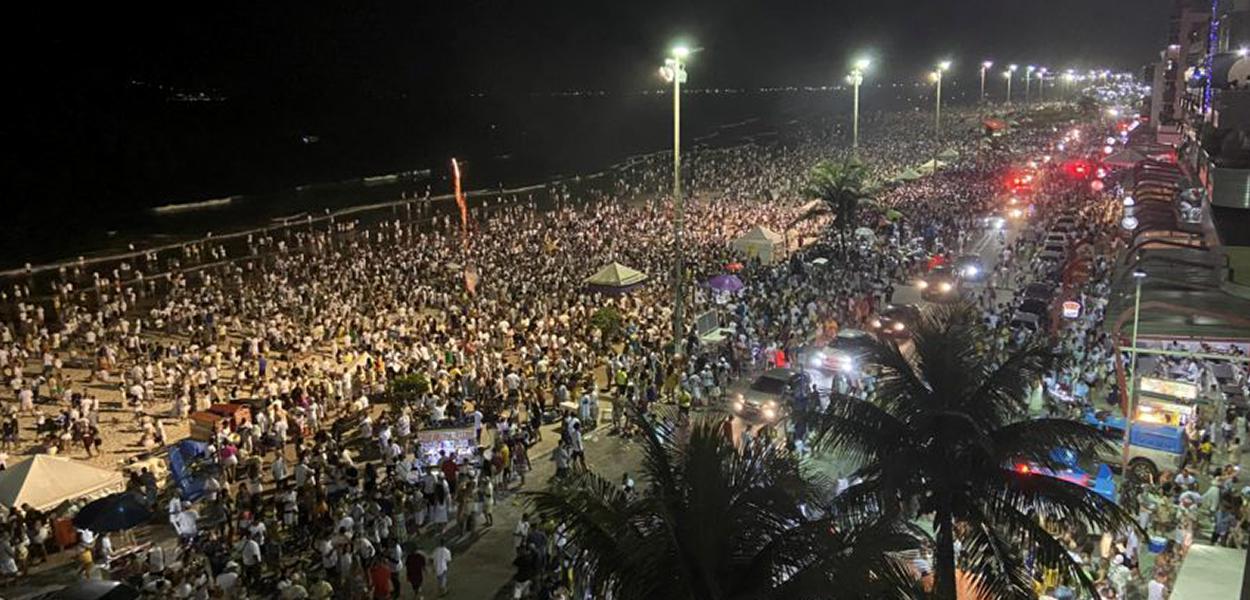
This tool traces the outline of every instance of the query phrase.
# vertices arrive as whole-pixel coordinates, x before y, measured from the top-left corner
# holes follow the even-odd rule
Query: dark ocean
[[[258,226],[281,218],[398,199],[403,196],[450,193],[450,157],[460,160],[467,190],[522,186],[600,170],[637,155],[671,148],[672,92],[523,94],[508,96],[476,95],[428,99],[380,98],[289,113],[276,106],[246,98],[219,98],[212,101],[176,101],[159,93],[129,91],[116,101],[102,123],[90,114],[80,115],[75,139],[62,141],[76,146],[61,175],[31,176],[26,186],[71,199],[29,203],[3,233],[11,240],[37,239],[10,245],[0,256],[0,267],[17,267],[28,261],[36,264],[124,249],[130,242],[142,247],[200,235]],[[682,116],[684,147],[732,145],[768,139],[783,129],[802,126],[833,127],[848,120],[850,100],[848,91],[813,88],[770,90],[694,90],[683,93]],[[931,90],[909,86],[865,86],[861,93],[865,119],[875,112],[930,106]],[[51,225],[68,235],[37,235]],[[960,102],[958,89],[950,91],[950,102]],[[77,159],[106,167],[73,164]]]

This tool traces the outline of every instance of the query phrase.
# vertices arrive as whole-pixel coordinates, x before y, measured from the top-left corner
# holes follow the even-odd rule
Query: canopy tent
[[[11,508],[27,504],[38,510],[48,510],[68,501],[84,497],[93,498],[122,490],[125,481],[120,473],[68,459],[46,455],[37,455],[22,460],[0,473],[0,503]]]
[[[1130,148],[1112,154],[1106,157],[1102,162],[1113,167],[1131,167],[1146,159],[1145,154]]]
[[[946,161],[957,159],[959,156],[959,152],[953,148],[948,148],[937,155],[937,159],[948,160]]]
[[[915,169],[921,173],[932,173],[937,169],[943,169],[949,164],[943,161],[934,159],[929,160],[917,166]]]
[[[612,262],[584,280],[585,284],[599,291],[610,293],[623,293],[631,290],[645,283],[647,276],[641,272],[616,262]]]
[[[784,243],[781,235],[762,226],[757,225],[746,234],[731,243],[731,247],[749,257],[758,259],[765,264],[770,264],[777,259],[778,250]]]
[[[898,179],[904,181],[913,181],[919,179],[924,176],[915,170],[916,169],[909,168],[900,173],[897,177]]]

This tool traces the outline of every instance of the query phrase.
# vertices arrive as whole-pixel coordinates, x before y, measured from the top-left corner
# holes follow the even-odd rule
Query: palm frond
[[[1111,434],[1086,423],[1063,418],[1041,418],[1021,421],[1003,426],[990,433],[995,453],[1006,460],[1023,459],[1057,470],[1065,466],[1053,459],[1052,452],[1056,449],[1065,449],[1073,451],[1079,456],[1098,456],[1098,449],[1111,448]]]
[[[835,452],[860,464],[878,459],[884,452],[896,450],[893,445],[908,438],[907,425],[881,407],[869,402],[846,396],[833,397],[824,412],[815,412],[809,416],[809,429],[812,435],[810,445],[819,452]]]

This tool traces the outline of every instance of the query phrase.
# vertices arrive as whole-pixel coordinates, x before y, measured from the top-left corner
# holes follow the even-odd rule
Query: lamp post
[[[941,94],[943,73],[951,68],[951,61],[945,60],[938,63],[932,77],[935,83],[935,138],[933,162],[933,174],[936,174],[937,168],[937,155],[941,142]]]
[[[1044,92],[1045,76],[1048,71],[1046,67],[1040,67],[1037,72],[1038,72],[1039,89],[1038,95],[1038,99],[1039,103],[1044,103]]]
[[[681,85],[688,79],[684,62],[691,52],[689,48],[684,46],[676,46],[660,71],[662,77],[673,84],[673,159],[674,245],[675,258],[674,279],[673,335],[674,354],[676,354],[684,337],[684,250],[683,246],[684,226],[684,201],[682,192],[680,146],[680,95]]]
[[[1142,281],[1146,278],[1146,272],[1135,270],[1131,273],[1135,281],[1135,292],[1132,335],[1131,336],[1130,363],[1126,387],[1127,393],[1126,409],[1124,414],[1125,424],[1122,452],[1122,474],[1127,478],[1130,451],[1132,423],[1135,410],[1135,376],[1137,357],[1138,332]]]
[[[1013,74],[1018,68],[1018,66],[1012,63],[1003,74],[1006,79],[1007,84],[1006,89],[1006,104],[1011,104],[1011,91]]]
[[[986,60],[981,64],[980,75],[980,99],[981,103],[985,103],[986,89],[986,73],[993,65],[993,61]]]
[[[1063,75],[1064,87],[1064,93],[1065,97],[1070,99],[1072,91],[1072,84],[1075,79],[1075,74],[1073,69],[1067,69]]]
[[[860,87],[863,81],[863,77],[866,70],[870,65],[870,60],[866,58],[856,59],[850,74],[847,77],[848,82],[853,86],[853,122],[852,131],[853,135],[852,146],[853,152],[857,153],[858,148],[859,130],[859,99]]]
[[[1032,74],[1035,71],[1036,67],[1032,65],[1028,65],[1026,68],[1026,87],[1024,100],[1025,104],[1028,104],[1030,99],[1030,88],[1031,84]]]

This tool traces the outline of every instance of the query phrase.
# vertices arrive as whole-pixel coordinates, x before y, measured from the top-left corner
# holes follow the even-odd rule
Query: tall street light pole
[[[1025,105],[1029,103],[1030,95],[1030,90],[1032,75],[1036,67],[1032,65],[1028,65],[1026,68],[1026,85],[1024,101]]]
[[[986,75],[988,70],[993,66],[993,62],[988,60],[981,63],[980,76],[980,102],[984,104],[986,97]]]
[[[854,64],[851,73],[847,76],[848,82],[852,85],[853,91],[853,118],[852,131],[853,135],[852,146],[853,152],[857,155],[858,150],[859,130],[859,119],[860,87],[863,81],[863,77],[866,70],[870,65],[870,60],[865,58],[860,58]]]
[[[685,333],[684,320],[684,249],[683,245],[684,229],[684,200],[682,191],[680,145],[680,108],[681,86],[688,79],[684,62],[691,52],[689,48],[684,46],[676,46],[660,71],[662,77],[673,84],[673,159],[674,245],[675,258],[674,275],[673,339],[674,354],[678,353]]]
[[[933,78],[935,82],[935,138],[933,162],[933,173],[936,174],[937,168],[937,155],[941,142],[941,101],[942,77],[944,72],[950,69],[951,63],[948,59],[938,63],[933,74]]]
[[[1132,274],[1135,281],[1135,292],[1132,335],[1131,336],[1130,361],[1126,386],[1127,396],[1126,408],[1124,416],[1125,422],[1122,451],[1122,474],[1128,478],[1128,470],[1130,451],[1132,423],[1135,410],[1135,374],[1138,354],[1137,350],[1142,280],[1146,279],[1146,273],[1136,269]]]
[[[1044,67],[1040,67],[1038,70],[1038,76],[1039,86],[1038,99],[1039,103],[1044,103],[1044,94],[1045,76],[1047,73],[1047,69]]]
[[[1011,105],[1011,91],[1013,75],[1018,68],[1016,64],[1011,64],[1003,74],[1006,80],[1006,104]]]

